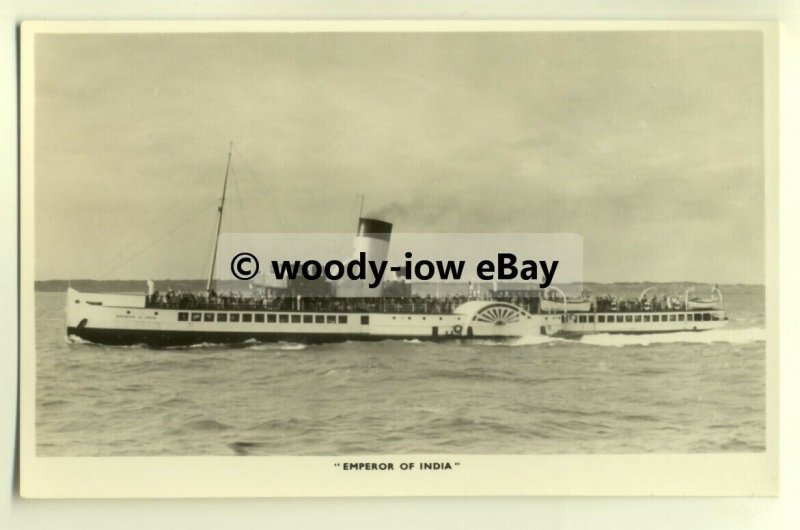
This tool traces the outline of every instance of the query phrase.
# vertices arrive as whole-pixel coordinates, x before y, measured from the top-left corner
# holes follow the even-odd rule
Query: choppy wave
[[[552,336],[542,335],[532,335],[528,336],[524,336],[505,343],[505,345],[514,346],[524,346],[545,344],[559,342],[567,342],[567,339]]]
[[[37,455],[51,457],[250,455],[415,454],[572,454],[764,452],[766,415],[763,296],[726,296],[736,320],[723,330],[651,335],[595,335],[573,340],[539,335],[503,340],[402,341],[398,340],[305,345],[293,343],[202,344],[173,350],[135,346],[110,347],[78,341],[65,343],[63,294],[37,293],[36,316],[48,321],[37,326],[36,419]]]
[[[200,349],[215,348],[219,348],[227,346],[227,345],[223,343],[203,342],[199,343],[186,346],[172,346],[165,349]]]
[[[259,343],[255,345],[251,346],[247,348],[248,350],[259,351],[291,350],[303,350],[307,348],[307,344],[295,343],[280,342],[276,343]]]
[[[232,427],[226,424],[213,419],[202,419],[200,420],[190,421],[185,424],[185,428],[186,427],[193,430],[208,431],[219,431],[228,430]]]

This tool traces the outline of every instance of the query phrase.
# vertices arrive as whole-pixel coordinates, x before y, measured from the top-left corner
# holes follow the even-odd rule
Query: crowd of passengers
[[[603,312],[617,312],[666,311],[674,310],[679,311],[686,309],[685,299],[664,294],[659,297],[654,295],[649,298],[646,297],[642,299],[626,297],[618,297],[606,294],[592,299],[592,311]]]
[[[204,309],[260,310],[279,311],[348,312],[422,313],[437,313],[448,314],[461,304],[477,298],[465,296],[445,296],[441,297],[412,295],[413,296],[359,298],[353,297],[307,296],[282,296],[272,297],[246,296],[236,292],[225,292],[218,294],[212,289],[206,293],[176,292],[170,288],[165,294],[156,291],[146,296],[146,308]],[[518,305],[531,312],[538,312],[538,299],[526,297],[512,296],[503,298],[493,297],[492,300],[500,300]]]
[[[513,303],[532,313],[537,313],[539,308],[539,298],[523,296],[497,296],[473,297],[453,295],[440,297],[418,295],[394,297],[348,298],[325,296],[262,296],[247,296],[237,292],[216,293],[213,289],[202,293],[174,291],[171,287],[166,293],[156,291],[146,296],[146,307],[155,308],[199,309],[224,309],[286,311],[345,312],[429,313],[450,313],[461,304],[474,299],[486,299]],[[591,312],[625,312],[686,310],[684,298],[664,295],[641,299],[606,294],[598,297],[587,297],[591,302]]]

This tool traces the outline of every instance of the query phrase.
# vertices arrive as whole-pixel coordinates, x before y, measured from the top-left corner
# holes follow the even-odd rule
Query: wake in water
[[[722,329],[697,332],[686,331],[670,333],[642,334],[612,334],[606,333],[585,335],[578,339],[570,339],[556,336],[538,335],[525,336],[510,340],[479,339],[469,341],[474,344],[494,347],[514,347],[538,345],[553,345],[558,343],[621,347],[626,346],[646,346],[654,344],[677,343],[691,343],[708,344],[719,343],[742,344],[767,341],[765,328],[744,328],[742,329]],[[220,348],[233,349],[242,348],[255,351],[272,351],[303,350],[307,348],[307,344],[287,342],[267,343],[250,340],[236,344],[201,343],[187,346],[176,346],[164,348],[171,350],[199,350]],[[68,336],[66,342],[73,344],[101,346],[75,336]],[[103,346],[111,348],[148,348],[143,344],[119,346]],[[418,339],[401,340],[400,343],[415,345],[424,343]]]
[[[764,342],[766,334],[764,328],[747,328],[743,329],[722,329],[697,332],[685,331],[681,332],[657,334],[626,335],[620,334],[607,334],[585,335],[579,340],[583,344],[602,346],[617,346],[640,345],[645,346],[653,344],[674,343],[699,343],[706,344],[719,343],[742,344],[754,342]]]
[[[267,343],[251,339],[238,343],[222,343],[204,342],[188,345],[159,347],[153,348],[144,343],[140,343],[127,345],[106,345],[93,342],[74,335],[69,335],[64,338],[66,343],[72,345],[83,345],[114,350],[121,349],[125,350],[134,349],[165,350],[177,351],[194,350],[224,349],[229,350],[244,349],[258,351],[295,350],[302,350],[308,348],[307,344],[285,342]]]
[[[554,336],[542,335],[530,335],[512,339],[502,340],[488,339],[490,340],[481,340],[473,341],[477,344],[489,346],[508,346],[512,347],[538,345],[554,344],[559,342],[570,343],[576,342],[563,338]]]
[[[95,343],[82,338],[76,335],[67,335],[64,340],[69,344],[95,345]]]
[[[561,343],[566,344],[581,344],[595,346],[611,346],[615,347],[632,346],[647,346],[653,344],[678,343],[695,343],[706,344],[719,343],[742,344],[756,342],[766,342],[766,332],[764,328],[745,328],[743,329],[723,329],[698,332],[685,331],[670,333],[642,334],[593,334],[585,335],[578,339],[569,339],[555,336],[539,335],[526,336],[507,341],[476,341],[476,343],[489,346],[508,346],[513,347],[537,345],[545,345]]]
[[[67,335],[64,339],[67,344],[71,345],[88,346],[103,349],[146,349],[150,347],[143,343],[128,344],[126,345],[116,345],[112,346],[94,342],[80,337],[76,335]]]
[[[264,351],[287,350],[303,350],[307,348],[307,345],[299,343],[293,343],[280,342],[276,343],[261,343],[249,347],[246,349],[257,351]]]

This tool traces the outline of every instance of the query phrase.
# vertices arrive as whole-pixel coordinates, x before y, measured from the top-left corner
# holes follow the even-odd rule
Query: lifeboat
[[[702,298],[696,296],[690,297],[690,293],[694,293],[695,289],[693,286],[685,291],[685,304],[687,310],[713,310],[718,308],[722,302],[722,296],[721,292],[717,286],[714,286],[711,293],[710,297]]]
[[[591,301],[587,300],[579,299],[557,300],[542,299],[540,302],[540,308],[542,312],[587,312],[591,310]]]
[[[583,297],[573,298],[567,298],[564,292],[560,289],[556,287],[551,287],[548,289],[558,293],[560,298],[552,298],[548,296],[543,297],[540,301],[540,310],[547,313],[558,312],[589,312],[592,308],[591,300]]]

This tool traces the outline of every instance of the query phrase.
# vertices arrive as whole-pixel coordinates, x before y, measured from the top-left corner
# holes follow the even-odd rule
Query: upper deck
[[[144,308],[161,309],[217,310],[240,311],[320,312],[333,313],[387,313],[410,314],[452,314],[456,308],[465,303],[477,299],[464,296],[430,297],[411,296],[407,297],[354,298],[348,297],[286,297],[264,298],[236,297],[220,297],[213,299],[195,295],[177,295],[168,299],[163,296],[156,298],[146,296]],[[539,312],[538,298],[496,297],[484,301],[504,302],[516,305],[528,312],[534,314]]]
[[[445,314],[452,314],[454,309],[467,302],[477,300],[510,303],[532,314],[542,314],[539,297],[499,296],[485,297],[451,296],[439,297],[429,296],[377,297],[368,298],[287,296],[268,298],[221,296],[209,299],[206,295],[184,294],[169,296],[145,296],[145,308],[164,309],[304,312],[349,313]],[[671,306],[621,305],[615,309],[605,305],[601,311],[594,304],[589,311],[577,311],[571,312],[557,311],[553,314],[563,314],[564,322],[593,323],[596,315],[599,323],[610,322],[648,322],[662,320],[652,315],[672,315],[666,320],[715,320],[719,314],[724,315],[724,311],[719,309],[705,310],[687,308],[684,302],[680,301]]]

